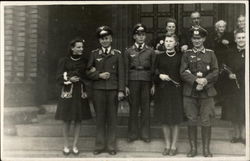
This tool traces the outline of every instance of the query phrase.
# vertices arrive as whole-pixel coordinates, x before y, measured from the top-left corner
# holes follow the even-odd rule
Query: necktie
[[[141,51],[142,50],[142,46],[141,43],[138,47],[138,50]]]
[[[108,49],[106,48],[105,47],[104,52],[107,56],[108,54]]]

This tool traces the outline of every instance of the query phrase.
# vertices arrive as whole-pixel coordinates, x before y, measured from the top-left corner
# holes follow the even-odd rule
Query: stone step
[[[61,137],[62,135],[62,129],[63,125],[61,124],[31,124],[27,125],[16,125],[17,135],[17,136],[30,137]],[[224,127],[213,127],[212,132],[212,137],[213,139],[222,140],[230,140],[231,136],[232,128]],[[83,124],[81,128],[80,136],[87,137],[91,137],[96,135],[96,127],[95,125],[91,125]],[[162,131],[161,126],[159,126],[153,125],[155,126],[151,126],[151,137],[154,138],[162,138]],[[127,137],[127,126],[121,125],[120,124],[117,128],[117,136],[121,138],[123,138]],[[180,126],[179,138],[183,139],[187,139],[187,127],[185,126]],[[198,128],[198,137],[199,139],[201,135],[200,132],[200,128]],[[71,132],[72,134],[72,130],[71,128]]]
[[[118,116],[128,116],[129,114],[129,107],[128,102],[124,101],[121,103],[119,103],[118,114]],[[55,104],[44,104],[46,105],[41,105],[41,107],[43,107],[46,111],[48,113],[55,113],[56,111],[57,105]],[[220,118],[221,114],[221,108],[220,106],[216,106],[215,111],[215,116],[216,118]],[[153,103],[151,103],[151,115],[153,118],[153,111],[154,107]],[[94,109],[92,104],[90,103],[91,110],[93,115],[95,115]]]
[[[44,114],[38,114],[37,117],[37,122],[39,122],[41,124],[62,124],[62,121],[58,120],[55,120],[55,114],[53,113],[48,113]],[[221,120],[217,118],[216,118],[212,120],[213,126],[224,127],[231,127],[231,123],[228,121]],[[117,120],[117,124],[120,125],[128,125],[128,120],[129,120],[128,116],[118,116]],[[96,124],[95,120],[95,116],[93,119],[87,120],[82,121],[82,124],[94,125]],[[155,117],[151,117],[151,125],[159,125],[159,122],[157,122]],[[185,122],[184,122],[180,125],[185,126],[188,124]]]
[[[93,159],[101,160],[99,159],[102,158],[120,158],[118,159],[125,158],[129,158],[130,161],[135,160],[145,160],[139,158],[152,158],[168,160],[173,158],[175,161],[177,157],[178,158],[182,159],[186,158],[186,154],[184,153],[179,153],[175,156],[171,157],[172,156],[162,156],[161,152],[126,152],[120,151],[114,156],[107,154],[109,153],[104,153],[97,155],[93,155],[93,151],[80,151],[80,153],[78,156],[70,155],[66,157],[62,154],[61,150],[31,150],[27,151],[21,150],[5,150],[3,156],[3,160],[5,157],[11,158],[18,158],[18,161],[27,161],[27,158],[31,159],[34,158],[39,158],[39,160],[43,160],[47,161],[50,158],[57,158],[58,161],[60,159],[58,158],[69,159],[77,159],[81,158],[81,160],[88,161],[93,161]],[[227,161],[244,160],[245,157],[241,156],[243,155],[220,154],[213,154],[214,158],[212,158],[213,160],[217,159],[220,160],[227,159]],[[200,161],[204,159],[204,158],[200,153],[195,159],[199,160]]]
[[[4,136],[3,143],[3,155],[5,151],[58,151],[58,152],[62,149],[63,145],[63,137],[28,137]],[[153,153],[159,153],[159,157],[162,157],[160,153],[161,153],[164,147],[164,141],[161,139],[154,139],[149,143],[145,143],[139,140],[132,143],[128,143],[125,138],[118,138],[117,141],[117,146],[118,152],[127,152],[129,153],[134,152]],[[211,143],[210,148],[216,158],[216,155],[243,156],[245,155],[245,146],[240,143],[233,144],[228,141],[212,140]],[[83,152],[90,152],[94,150],[95,138],[93,137],[80,137],[78,144],[78,148]],[[189,149],[189,144],[187,140],[180,139],[177,144],[178,150],[180,154],[186,154]],[[202,146],[200,141],[198,141],[198,151],[200,155],[201,153]],[[71,139],[70,141],[72,141],[72,137]]]

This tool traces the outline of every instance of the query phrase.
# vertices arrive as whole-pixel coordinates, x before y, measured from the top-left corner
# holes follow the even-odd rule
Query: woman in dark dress
[[[162,155],[176,155],[177,151],[176,144],[178,137],[179,128],[179,124],[183,121],[183,111],[182,94],[181,81],[179,73],[179,69],[181,61],[181,52],[176,52],[175,48],[177,45],[177,36],[173,34],[167,34],[164,40],[164,44],[166,49],[165,53],[157,55],[155,63],[155,77],[154,81],[155,85],[155,102],[156,116],[159,120],[161,122],[165,141],[165,147]],[[172,135],[172,140],[171,138]]]
[[[227,50],[232,47],[232,46],[234,43],[232,34],[228,32],[226,32],[226,27],[227,23],[223,20],[220,20],[215,23],[215,32],[212,33],[210,37],[209,35],[208,41],[210,42],[208,46],[210,49],[214,50],[215,54],[217,58],[219,68],[221,69],[221,65],[225,63],[225,59],[227,56]],[[215,85],[215,87],[218,93],[216,97],[216,102],[221,104],[224,99],[223,94],[224,87],[223,84],[224,84],[224,80],[228,78],[228,76],[224,74],[226,73],[221,73],[219,76],[218,80]]]
[[[77,155],[79,152],[77,145],[78,140],[80,131],[81,121],[91,118],[91,113],[83,80],[85,76],[85,72],[87,61],[82,57],[84,44],[84,40],[80,39],[75,39],[70,42],[69,47],[69,55],[59,60],[57,72],[57,81],[61,91],[59,99],[55,116],[55,120],[63,120],[63,129],[64,143],[63,154],[66,155],[70,154],[70,152],[68,140],[71,122],[74,122],[74,138],[72,152]]]
[[[228,78],[224,83],[225,87],[223,92],[225,96],[225,100],[223,103],[222,115],[222,119],[231,121],[233,126],[234,130],[233,136],[231,142],[233,143],[240,142],[245,143],[245,87],[245,35],[244,31],[239,31],[235,33],[235,41],[237,45],[238,46],[234,47],[228,51],[228,54],[224,68],[223,68],[226,74],[227,72]]]

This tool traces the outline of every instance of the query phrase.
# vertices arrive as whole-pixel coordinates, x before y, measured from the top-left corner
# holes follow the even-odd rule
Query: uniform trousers
[[[130,113],[128,129],[128,137],[132,139],[137,139],[139,136],[143,139],[149,139],[150,137],[150,90],[151,82],[147,81],[136,81],[130,80],[129,82],[130,96],[129,94]],[[139,108],[141,111],[141,116],[140,119],[138,115],[139,113]]]
[[[95,146],[96,150],[101,150],[105,148],[109,150],[115,150],[116,148],[116,136],[117,116],[118,101],[117,94],[117,90],[96,90],[96,88],[93,92],[93,101],[96,114],[96,141]]]
[[[183,98],[184,108],[185,113],[187,118],[188,118],[188,125],[191,126],[197,126],[198,124],[198,116],[200,116],[200,122],[201,126],[211,126],[211,119],[214,115],[214,100],[212,97],[204,98],[200,98],[184,96]]]

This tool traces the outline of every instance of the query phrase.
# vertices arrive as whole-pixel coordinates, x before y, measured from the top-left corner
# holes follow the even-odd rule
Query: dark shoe
[[[107,152],[111,155],[116,155],[117,154],[116,150],[110,150]]]
[[[62,151],[62,152],[65,156],[69,155],[71,151],[70,150],[68,147],[64,147]]]
[[[100,154],[105,151],[102,149],[96,149],[98,150],[94,150],[93,154],[96,155]]]
[[[206,157],[211,157],[213,156],[211,152],[210,153],[210,148],[211,132],[211,126],[202,126],[201,128],[202,136],[203,152],[203,156]]]
[[[166,148],[164,148],[164,152],[163,150],[162,155],[169,155],[170,149]]]
[[[79,151],[77,147],[73,147],[72,149],[72,153],[75,155],[79,155]]]
[[[147,138],[142,138],[143,141],[147,143],[150,143],[151,141],[151,139]]]
[[[233,143],[237,143],[241,141],[241,138],[239,138],[233,137],[230,142]]]
[[[170,156],[175,156],[177,153],[177,148],[175,149],[171,149],[169,153]]]
[[[187,155],[187,157],[195,157],[197,154],[197,127],[195,126],[188,126],[188,137],[190,145],[190,150]]]

